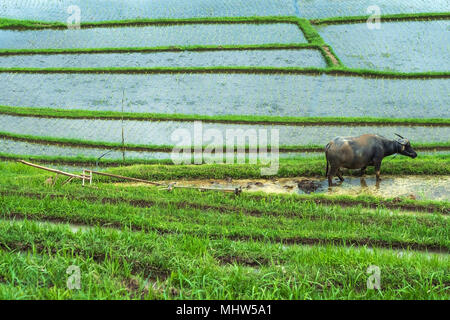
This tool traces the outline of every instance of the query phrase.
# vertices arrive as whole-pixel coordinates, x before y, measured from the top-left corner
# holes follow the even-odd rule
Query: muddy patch
[[[334,66],[338,66],[339,65],[339,61],[337,59],[331,52],[329,48],[330,47],[324,46],[322,46],[322,48],[324,51],[327,57],[330,59]]]
[[[292,194],[317,194],[340,195],[370,195],[385,198],[396,198],[400,200],[408,199],[417,200],[429,200],[450,201],[450,176],[382,176],[381,182],[377,184],[374,176],[368,176],[363,178],[348,176],[344,175],[345,181],[337,184],[331,188],[328,188],[328,181],[324,178],[303,178],[253,179],[232,180],[228,179],[222,180],[182,180],[176,182],[176,186],[193,187],[213,187],[218,189],[225,188],[241,188],[245,192],[285,193]]]
[[[226,255],[228,256],[219,256],[215,258],[222,265],[238,265],[256,268],[263,266],[266,266],[271,264],[270,260],[266,258],[261,257],[255,258],[246,257],[238,256],[230,256]]]
[[[300,190],[307,194],[314,192],[318,189],[319,189],[321,185],[320,182],[308,179],[303,179],[299,181],[296,181],[299,189]]]

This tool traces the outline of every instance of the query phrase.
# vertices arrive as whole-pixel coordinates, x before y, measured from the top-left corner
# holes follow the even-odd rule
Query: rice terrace
[[[392,299],[448,300],[450,296],[450,47],[450,13],[448,0],[225,0],[95,0],[0,1],[0,300],[51,299],[239,300]],[[358,137],[366,134],[377,134],[377,140],[354,140],[335,137]],[[334,153],[326,158],[325,148],[332,140],[345,146],[328,148]],[[327,158],[334,163],[329,185],[326,174]]]

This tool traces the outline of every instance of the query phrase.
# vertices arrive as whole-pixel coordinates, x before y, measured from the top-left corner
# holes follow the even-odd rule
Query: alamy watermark
[[[371,30],[377,30],[381,29],[381,8],[376,5],[372,5],[367,8],[367,13],[370,14],[370,15],[366,23],[368,29]]]
[[[375,265],[370,265],[367,269],[366,273],[370,275],[367,280],[367,289],[372,290],[376,289],[379,290],[381,289],[381,271],[379,267]]]
[[[69,276],[66,282],[68,290],[80,290],[81,288],[81,271],[79,267],[75,265],[70,265],[66,270],[66,272]]]
[[[214,163],[223,164],[245,164],[248,159],[248,164],[256,164],[259,162],[263,166],[269,166],[261,168],[261,175],[274,175],[278,172],[279,166],[279,129],[271,129],[269,134],[269,130],[265,129],[231,129],[221,130],[214,128],[204,130],[202,121],[194,121],[193,130],[183,128],[175,130],[171,135],[171,139],[175,144],[171,154],[171,158],[174,164],[200,164],[205,163],[210,164]],[[270,137],[270,153],[269,150],[269,135]]]
[[[67,25],[68,29],[80,29],[81,27],[81,11],[80,7],[75,5],[72,5],[67,8],[67,13],[70,14],[70,15],[67,20]]]

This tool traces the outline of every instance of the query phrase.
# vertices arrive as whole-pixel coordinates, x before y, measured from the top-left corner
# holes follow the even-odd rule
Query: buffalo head
[[[409,140],[403,137],[398,134],[396,134],[400,139],[396,142],[400,144],[400,151],[397,153],[401,153],[399,154],[406,156],[413,158],[415,158],[417,157],[417,153],[412,148]]]

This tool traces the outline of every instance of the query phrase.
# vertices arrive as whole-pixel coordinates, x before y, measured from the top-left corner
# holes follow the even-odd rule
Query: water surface
[[[363,116],[405,118],[450,118],[450,79],[430,79],[426,80],[414,79],[374,79],[338,76],[229,74],[53,74],[25,74],[1,73],[0,105],[59,108],[64,109],[76,109],[121,111],[123,90],[125,93],[124,112],[172,113],[212,115],[254,115],[358,117]]]
[[[339,195],[369,195],[386,198],[393,198],[398,197],[422,200],[431,200],[450,201],[450,176],[396,176],[382,175],[382,179],[377,188],[374,176],[368,175],[363,179],[344,174],[345,181],[341,184],[333,187],[329,190],[327,180],[325,179],[299,177],[295,178],[283,178],[267,180],[263,179],[246,179],[234,180],[230,182],[223,180],[210,179],[204,180],[181,180],[177,182],[178,186],[212,187],[217,188],[237,188],[242,187],[244,192],[259,192],[276,193],[299,194],[306,194],[303,190],[298,187],[299,182],[306,180],[311,181],[317,184],[318,188],[314,193],[320,194]]]
[[[409,138],[414,146],[414,142],[447,142],[450,135],[450,127],[420,127],[388,126],[295,126],[273,125],[251,125],[203,123],[195,129],[203,134],[203,144],[207,145],[213,141],[207,130],[213,129],[218,130],[223,138],[223,144],[225,145],[227,131],[232,135],[245,137],[260,130],[265,130],[270,141],[272,134],[272,130],[279,130],[279,145],[325,145],[336,136],[355,136],[367,133],[379,134],[392,139],[396,138],[395,132]],[[122,122],[118,120],[53,119],[0,115],[0,131],[37,136],[45,136],[59,138],[70,138],[74,139],[120,143],[122,139]],[[143,121],[125,121],[123,124],[125,143],[130,144],[167,145],[181,144],[176,136],[172,141],[172,135],[177,130],[185,130],[191,139],[194,144],[194,122],[159,121],[155,122]]]
[[[300,15],[307,18],[320,18],[342,16],[362,16],[374,14],[374,11],[368,11],[368,8],[372,6],[378,6],[381,14],[417,13],[436,12],[448,12],[450,4],[448,0],[411,0],[407,1],[403,0],[379,0],[375,1],[371,0],[294,0],[298,5]]]
[[[341,25],[318,26],[318,31],[325,41],[330,44],[337,55],[347,67],[380,70],[391,70],[407,72],[446,71],[450,71],[450,21],[415,21],[411,22],[383,22],[380,29],[369,29],[365,23]]]
[[[28,68],[95,68],[118,67],[190,67],[213,66],[261,66],[284,67],[316,67],[325,68],[326,64],[320,51],[313,49],[302,49],[300,50],[249,50],[247,51],[235,50],[195,52],[191,51],[175,52],[135,53],[81,54],[30,55],[22,55],[0,56],[0,67],[7,68],[17,67]]]
[[[66,22],[70,14],[67,13],[67,8],[72,5],[77,5],[81,10],[81,21],[91,21],[114,20],[146,18],[180,18],[203,17],[240,16],[258,16],[291,15],[295,13],[293,0],[226,0],[222,1],[212,0],[118,0],[37,0],[0,0],[0,16],[15,18]]]
[[[227,45],[307,42],[297,25],[288,23],[262,24],[252,24],[240,23],[238,24],[195,24],[163,26],[122,27],[112,28],[92,28],[76,30],[71,29],[59,30],[30,30],[24,31],[0,30],[0,49],[35,49],[94,48],[133,47],[181,46],[196,45]]]
[[[368,15],[367,8],[377,4],[383,14],[430,12],[448,12],[449,4],[448,0],[379,0],[375,2],[371,0],[243,0],[226,0],[222,1],[212,0],[126,0],[37,0],[0,0],[0,16],[22,19],[29,19],[66,22],[70,15],[67,11],[68,6],[75,5],[81,7],[81,21],[94,21],[145,18],[180,18],[234,16],[254,16],[295,15],[311,18],[342,16]]]

